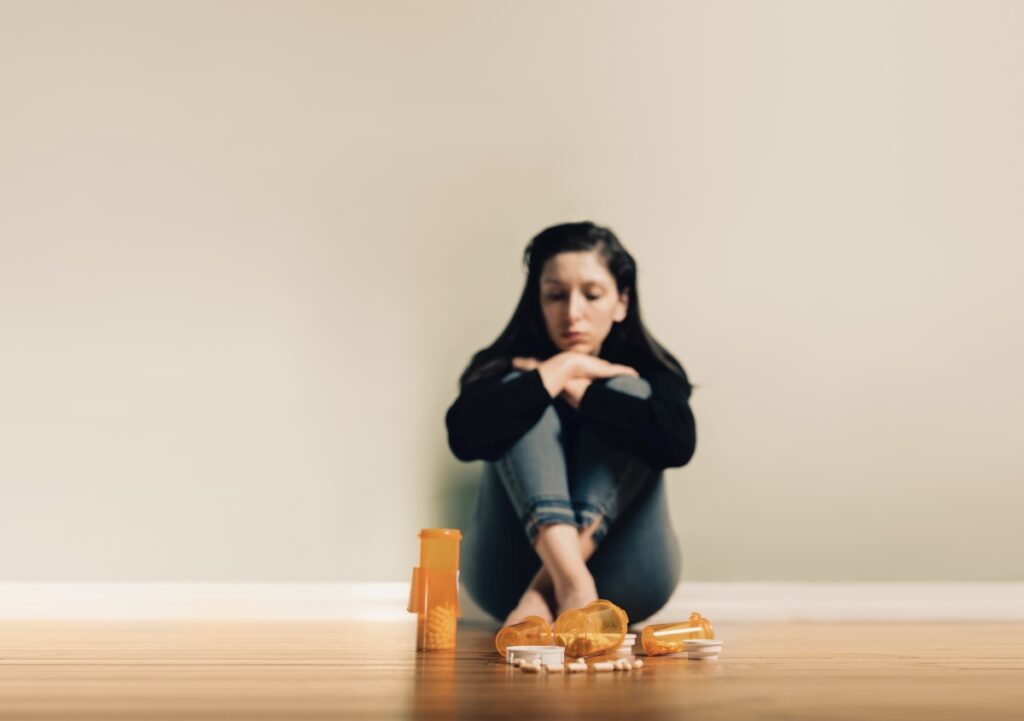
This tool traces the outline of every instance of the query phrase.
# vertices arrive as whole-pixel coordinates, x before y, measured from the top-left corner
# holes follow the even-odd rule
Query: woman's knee
[[[534,435],[539,431],[546,434],[555,434],[556,438],[561,432],[561,422],[553,405],[549,405],[541,415],[535,424],[513,446],[517,445],[529,437]],[[508,382],[524,374],[523,371],[514,369],[501,378],[502,383]]]
[[[594,569],[594,575],[600,597],[610,599],[625,610],[631,622],[637,623],[655,614],[667,604],[677,590],[681,575],[681,561],[677,547],[662,554],[648,551],[648,558],[619,559],[615,567],[610,568],[606,565]],[[656,559],[651,557],[661,555]]]
[[[651,387],[648,381],[642,378],[625,375],[619,375],[611,378],[607,381],[607,387],[625,394],[644,399],[651,397],[652,393]]]
[[[472,513],[466,526],[461,553],[460,584],[479,607],[498,620],[504,619],[515,605],[539,567],[540,561],[520,530],[521,522],[492,465],[487,463]]]
[[[668,604],[678,587],[679,573],[668,573],[659,578],[651,579],[645,584],[639,584],[630,589],[621,600],[623,609],[626,611],[631,623],[638,623],[654,615]],[[601,597],[610,597],[605,594]]]

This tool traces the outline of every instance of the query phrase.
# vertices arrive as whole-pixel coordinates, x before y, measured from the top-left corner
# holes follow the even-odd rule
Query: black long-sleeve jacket
[[[654,468],[681,467],[692,458],[696,444],[695,421],[689,405],[691,386],[684,376],[659,367],[637,372],[651,385],[652,397],[643,399],[608,388],[606,380],[595,380],[588,386],[577,408],[577,419],[582,423],[591,423],[601,437],[638,455]],[[465,387],[446,413],[449,446],[456,457],[464,461],[480,459],[492,461],[499,457],[534,424],[553,401],[543,384],[539,371],[532,370],[506,382],[499,379],[478,382]]]

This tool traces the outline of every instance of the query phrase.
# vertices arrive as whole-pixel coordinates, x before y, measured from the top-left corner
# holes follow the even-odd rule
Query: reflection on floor
[[[342,623],[228,623],[194,622],[162,623],[0,623],[0,719],[139,718],[184,719],[339,719],[400,718],[437,719],[541,718],[742,719],[754,718],[929,719],[1024,719],[1024,623],[737,623],[716,628],[726,647],[717,662],[651,657],[641,671],[570,675],[527,674],[507,666],[493,650],[493,626],[462,624],[456,652],[415,653],[412,622]]]

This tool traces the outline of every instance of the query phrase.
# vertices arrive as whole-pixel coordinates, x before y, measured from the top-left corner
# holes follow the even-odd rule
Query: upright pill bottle
[[[538,616],[530,616],[520,622],[501,628],[495,638],[495,644],[497,651],[504,657],[508,656],[506,650],[509,646],[544,646],[553,645],[553,634],[550,626],[545,620]]]
[[[692,639],[714,639],[714,632],[710,621],[696,612],[692,612],[688,620],[679,622],[646,626],[642,631],[641,640],[645,653],[650,656],[684,652],[683,642]]]
[[[433,528],[421,530],[419,534],[420,544],[419,566],[414,567],[408,607],[408,611],[417,614],[417,650],[448,650],[456,648],[457,618],[461,615],[458,602],[458,584],[459,552],[462,535],[459,529]]]
[[[553,631],[556,644],[565,647],[566,655],[576,658],[591,656],[616,649],[621,645],[625,637],[628,625],[628,617],[624,610],[607,600],[599,599],[582,608],[565,611],[556,619]]]

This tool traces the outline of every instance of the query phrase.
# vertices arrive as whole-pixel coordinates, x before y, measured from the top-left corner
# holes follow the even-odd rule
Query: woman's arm
[[[579,376],[594,377],[610,377],[623,374],[637,374],[633,369],[574,352],[563,352],[543,361],[527,358],[515,358],[512,365],[524,374],[507,381],[498,379],[466,387],[446,413],[449,446],[456,457],[463,461],[478,460],[495,460],[536,423],[553,398],[562,393],[568,383]]]
[[[538,421],[552,400],[539,372],[536,368],[508,381],[498,380],[466,387],[449,408],[445,417],[449,445],[454,455],[462,461],[482,460],[496,460],[516,440]]]
[[[600,382],[590,383],[578,407],[579,419],[592,422],[600,435],[610,442],[636,453],[656,468],[680,467],[689,462],[695,452],[696,442],[695,419],[689,406],[690,384],[685,378],[666,370],[653,372],[646,379],[651,384],[652,396],[645,399],[617,391]]]

